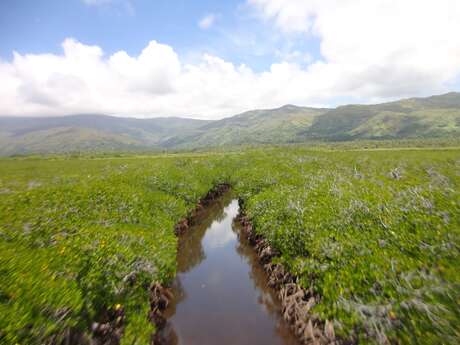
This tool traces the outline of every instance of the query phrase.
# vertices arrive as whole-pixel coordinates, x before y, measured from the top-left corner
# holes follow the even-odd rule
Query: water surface
[[[234,220],[238,213],[238,203],[229,192],[200,212],[193,226],[179,239],[178,262],[178,272],[173,288],[176,298],[166,311],[168,322],[163,334],[170,344],[191,345],[255,345],[259,344],[270,345],[299,345],[291,331],[280,315],[280,306],[273,291],[267,287],[267,277],[257,260],[255,253],[244,238],[239,239],[239,225]]]

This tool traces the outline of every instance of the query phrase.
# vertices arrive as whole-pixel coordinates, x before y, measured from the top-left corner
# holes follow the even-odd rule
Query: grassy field
[[[353,336],[361,342],[384,342],[398,338],[400,343],[426,344],[455,343],[459,342],[460,264],[460,156],[458,150],[446,151],[366,151],[314,152],[300,149],[292,152],[258,153],[246,160],[252,167],[238,176],[237,191],[244,197],[246,210],[258,232],[268,239],[281,253],[280,261],[292,272],[297,275],[305,288],[312,288],[322,299],[313,309],[322,319],[334,320],[336,332],[345,337]]]
[[[320,301],[312,311],[324,320],[333,320],[337,335],[367,343],[398,342],[420,344],[456,343],[460,341],[460,254],[460,149],[437,150],[429,149],[336,150],[284,147],[247,150],[239,153],[226,153],[91,158],[75,157],[4,159],[0,161],[0,342],[7,344],[29,344],[58,343],[73,333],[88,334],[92,323],[111,311],[123,309],[126,318],[122,344],[146,344],[154,330],[148,319],[148,287],[153,280],[166,284],[175,276],[176,241],[174,227],[214,185],[224,182],[232,184],[257,232],[265,236],[280,254],[278,260],[299,277],[300,283],[320,296]]]
[[[105,310],[123,308],[126,315],[125,343],[147,343],[153,328],[146,318],[149,310],[148,287],[151,281],[168,282],[175,274],[176,238],[173,231],[175,223],[194,207],[199,198],[216,184],[228,179],[211,157],[104,159],[5,160],[1,162],[0,233],[0,336],[7,344],[40,344],[51,338],[58,342],[69,334],[65,331],[70,328],[83,332],[89,329],[92,322],[102,317]]]

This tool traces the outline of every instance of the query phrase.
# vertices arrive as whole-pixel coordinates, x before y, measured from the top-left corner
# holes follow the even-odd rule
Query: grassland
[[[91,324],[111,311],[123,309],[125,317],[122,344],[147,344],[154,328],[148,320],[148,286],[154,281],[167,284],[175,274],[176,242],[173,225],[190,212],[201,197],[214,186],[223,182],[230,183],[239,197],[257,232],[263,235],[280,254],[277,260],[298,277],[301,284],[321,297],[312,311],[322,319],[333,321],[337,335],[364,343],[398,342],[420,344],[458,343],[460,339],[460,276],[458,272],[460,265],[460,149],[350,150],[308,149],[299,146],[248,150],[236,153],[227,153],[89,158],[53,158],[5,159],[0,161],[0,342],[8,344],[58,343],[72,334],[90,334]]]
[[[13,344],[40,344],[46,341],[57,343],[69,336],[68,329],[83,333],[91,327],[91,323],[103,317],[106,310],[123,308],[126,316],[124,343],[147,343],[153,328],[146,318],[149,310],[148,287],[151,281],[168,282],[175,274],[176,238],[173,231],[175,223],[194,207],[199,198],[216,184],[227,179],[210,157],[202,158],[188,158],[108,159],[6,160],[1,162],[0,245],[1,282],[0,287],[0,329],[2,341]]]
[[[459,339],[459,274],[460,206],[459,189],[460,157],[458,151],[365,151],[313,152],[298,150],[294,152],[258,154],[250,158],[252,168],[243,173],[249,176],[239,177],[238,190],[245,200],[246,212],[251,218],[256,231],[263,235],[281,254],[280,261],[292,272],[300,278],[300,284],[321,296],[321,302],[312,310],[324,320],[334,320],[336,331],[344,337],[353,337],[361,343],[372,342],[385,343],[389,340],[417,344],[457,343]]]

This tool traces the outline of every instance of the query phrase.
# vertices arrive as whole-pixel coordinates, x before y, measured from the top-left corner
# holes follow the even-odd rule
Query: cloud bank
[[[262,18],[271,21],[285,34],[311,35],[319,37],[322,60],[315,63],[310,67],[312,74],[321,74],[334,86],[331,91],[341,94],[355,95],[361,98],[378,97],[376,98],[395,97],[414,94],[440,91],[460,74],[460,2],[456,0],[374,0],[370,1],[356,0],[248,0]]]
[[[257,72],[245,65],[237,65],[213,55],[204,55],[194,64],[185,63],[171,46],[151,41],[138,56],[131,56],[123,50],[107,57],[100,47],[86,45],[70,37],[64,41],[62,54],[14,54],[12,61],[0,61],[0,115],[58,115],[78,113],[102,113],[134,117],[183,116],[205,118],[219,118],[250,109],[274,107],[289,103],[304,105],[326,105],[335,103],[339,99],[351,99],[363,102],[381,101],[400,97],[445,92],[460,75],[460,2],[456,0],[376,0],[372,1],[344,0],[248,0],[249,5],[261,20],[274,25],[286,39],[299,39],[311,35],[319,38],[322,58],[300,65],[288,58],[272,65],[265,71]]]

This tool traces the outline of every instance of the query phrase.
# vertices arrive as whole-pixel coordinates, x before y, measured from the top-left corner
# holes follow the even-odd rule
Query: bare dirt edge
[[[249,218],[244,212],[244,202],[239,198],[240,212],[236,219],[241,225],[242,235],[246,237],[258,255],[259,261],[268,276],[268,285],[276,291],[282,307],[282,316],[289,325],[302,344],[335,345],[355,344],[353,340],[344,340],[336,337],[333,324],[330,320],[323,321],[310,312],[311,308],[319,301],[320,297],[314,293],[312,289],[305,289],[298,284],[296,278],[284,268],[282,264],[272,262],[280,254],[269,244],[267,240],[260,235],[256,234]]]

